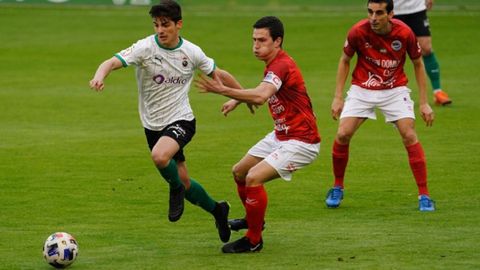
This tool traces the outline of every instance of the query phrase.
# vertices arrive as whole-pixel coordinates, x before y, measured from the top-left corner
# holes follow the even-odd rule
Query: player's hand
[[[233,111],[240,103],[239,101],[232,99],[223,104],[222,109],[223,110],[221,110],[225,117],[226,116],[227,116],[229,112]]]
[[[344,106],[344,102],[343,98],[339,97],[335,97],[333,101],[332,100],[331,111],[332,117],[334,120],[338,120],[342,111]]]
[[[259,108],[257,107],[259,106],[247,103],[247,106],[250,111],[251,114],[255,114],[255,110]]]
[[[93,89],[97,91],[102,91],[104,88],[104,82],[100,80],[94,79],[92,79],[89,83],[91,89]]]
[[[434,117],[434,113],[432,109],[428,103],[424,104],[421,104],[420,107],[420,112],[421,116],[425,122],[428,127],[432,126],[433,125]]]
[[[434,0],[426,0],[425,2],[427,9],[427,10],[431,10],[433,6],[434,2]]]
[[[203,74],[201,74],[194,80],[196,87],[200,89],[198,90],[202,93],[207,93],[209,92],[221,94],[222,90],[224,86],[218,76],[214,79],[212,79]]]

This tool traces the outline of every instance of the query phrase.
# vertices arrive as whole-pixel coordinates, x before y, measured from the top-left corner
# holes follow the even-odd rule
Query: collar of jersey
[[[168,48],[161,45],[158,39],[158,35],[155,34],[155,41],[160,48],[167,50],[174,50],[182,46],[183,42],[183,41],[182,37],[179,37],[179,42],[176,47],[172,48]]]

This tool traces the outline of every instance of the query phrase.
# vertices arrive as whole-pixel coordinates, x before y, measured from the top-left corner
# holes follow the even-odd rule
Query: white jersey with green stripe
[[[167,125],[180,120],[193,120],[194,116],[189,101],[188,93],[196,70],[197,69],[208,75],[214,71],[215,67],[214,60],[206,56],[200,47],[180,37],[179,44],[174,48],[166,48],[161,45],[158,40],[158,36],[155,34],[138,41],[128,48],[123,50],[115,55],[122,63],[124,67],[134,65],[136,69],[136,77],[139,95],[139,112],[142,123],[145,128],[158,131],[166,127]]]

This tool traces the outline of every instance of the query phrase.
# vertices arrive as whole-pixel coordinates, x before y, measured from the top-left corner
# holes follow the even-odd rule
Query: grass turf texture
[[[0,90],[0,269],[50,269],[40,254],[46,236],[56,231],[66,231],[76,236],[80,247],[79,257],[71,269],[439,269],[479,269],[479,189],[475,182],[479,177],[479,131],[477,89],[480,82],[477,71],[480,54],[474,45],[479,43],[478,9],[452,12],[440,10],[430,13],[434,46],[442,68],[442,84],[454,100],[453,107],[435,108],[437,118],[433,128],[426,128],[421,120],[417,120],[417,128],[427,156],[431,192],[438,205],[435,213],[420,213],[417,209],[416,188],[399,135],[382,120],[366,122],[352,141],[351,156],[346,178],[345,200],[338,210],[325,209],[323,197],[332,183],[330,151],[337,124],[331,120],[329,112],[335,81],[336,67],[346,33],[351,25],[366,15],[352,8],[346,13],[325,8],[307,10],[261,9],[253,8],[241,14],[227,8],[221,13],[185,7],[183,36],[201,46],[207,54],[215,59],[218,66],[229,70],[247,87],[255,86],[261,78],[264,65],[251,55],[251,24],[262,15],[275,14],[282,18],[286,27],[285,48],[296,60],[303,72],[314,106],[323,140],[320,156],[312,165],[296,173],[291,184],[280,180],[267,184],[269,199],[264,236],[265,246],[259,255],[223,255],[212,217],[188,203],[182,220],[173,224],[167,221],[168,188],[151,163],[137,112],[136,87],[133,68],[117,71],[108,76],[104,93],[95,93],[88,88],[88,82],[101,61],[152,32],[146,8],[109,8],[3,5],[0,9],[0,52],[2,56]],[[242,106],[225,119],[218,110],[226,98],[198,93],[192,88],[191,100],[197,119],[197,134],[186,150],[190,175],[201,182],[215,199],[228,199],[232,203],[231,217],[241,217],[244,213],[236,194],[230,171],[231,166],[258,140],[271,130],[272,124],[265,105],[253,116]],[[409,61],[407,66],[415,101],[417,94]],[[243,235],[233,233],[232,241]]]

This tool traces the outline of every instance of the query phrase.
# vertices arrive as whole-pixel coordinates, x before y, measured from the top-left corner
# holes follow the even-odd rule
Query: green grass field
[[[267,184],[269,199],[264,236],[265,247],[260,254],[223,255],[212,217],[197,207],[187,204],[184,215],[178,223],[167,221],[168,188],[151,163],[137,111],[137,93],[133,68],[116,71],[107,79],[105,92],[97,93],[88,88],[88,83],[100,62],[152,32],[147,7],[114,8],[104,7],[0,4],[0,269],[51,269],[43,260],[41,249],[47,236],[56,231],[66,231],[76,236],[80,246],[79,257],[71,269],[406,269],[480,269],[480,231],[480,188],[476,182],[480,177],[478,91],[480,7],[476,1],[439,1],[439,9],[430,13],[434,46],[442,68],[442,83],[455,102],[450,108],[434,107],[436,118],[434,127],[426,128],[421,120],[417,120],[417,130],[427,156],[430,192],[437,204],[437,212],[421,214],[417,209],[416,188],[399,135],[380,115],[379,120],[366,122],[352,141],[350,161],[346,177],[345,199],[339,210],[326,209],[323,197],[332,183],[330,150],[338,123],[330,118],[330,105],[334,90],[336,67],[346,33],[351,25],[366,15],[356,1],[329,1],[309,8],[308,4],[286,9],[280,5],[286,1],[270,1],[267,6],[240,6],[236,0],[218,8],[220,0],[206,6],[185,0],[183,36],[201,46],[207,54],[215,59],[218,66],[228,70],[246,87],[256,86],[262,76],[263,66],[251,53],[251,25],[261,16],[273,14],[282,18],[286,27],[284,47],[296,60],[303,72],[314,106],[323,141],[319,158],[310,166],[296,173],[292,182],[277,180]],[[225,118],[219,111],[225,97],[197,93],[193,88],[190,97],[197,119],[197,134],[186,150],[190,175],[201,182],[213,197],[231,201],[231,217],[240,217],[245,213],[237,197],[230,169],[254,143],[273,128],[265,106],[252,116],[244,106]],[[413,95],[417,101],[416,87],[411,75]],[[412,74],[411,64],[407,64],[407,73]],[[243,235],[233,232],[232,240]]]

